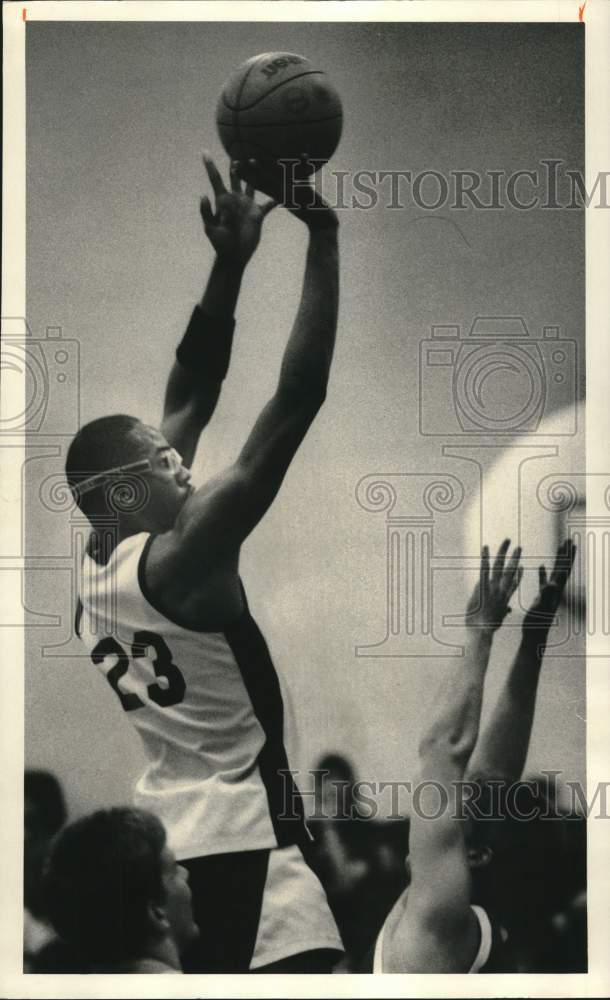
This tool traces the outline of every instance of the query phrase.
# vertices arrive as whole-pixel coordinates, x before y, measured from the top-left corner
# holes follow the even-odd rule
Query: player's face
[[[148,458],[151,463],[151,469],[145,473],[147,485],[150,491],[150,497],[146,508],[148,517],[154,521],[158,531],[169,530],[173,525],[184,503],[193,491],[190,470],[174,461],[171,447],[160,431],[142,424],[137,433],[139,457]]]
[[[191,891],[189,887],[187,870],[177,862],[172,852],[166,845],[161,856],[162,864],[162,883],[164,891],[164,899],[163,908],[171,928],[173,939],[180,954],[199,936],[199,930],[193,919]]]

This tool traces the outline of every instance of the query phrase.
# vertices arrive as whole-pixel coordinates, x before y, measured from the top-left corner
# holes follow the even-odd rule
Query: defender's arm
[[[500,549],[490,578],[488,549],[483,548],[479,583],[467,608],[467,634],[464,661],[445,677],[435,702],[438,710],[419,743],[419,795],[411,811],[409,839],[411,882],[402,905],[397,907],[394,921],[384,947],[388,954],[388,971],[437,972],[465,972],[476,953],[479,933],[477,919],[471,908],[471,879],[460,807],[459,786],[478,734],[484,682],[494,633],[508,612],[508,602],[517,584],[519,549],[504,568],[509,541]]]
[[[550,628],[552,624],[573,565],[576,548],[569,539],[559,546],[553,570],[549,581],[544,565],[539,568],[539,593],[524,619],[522,639],[519,648],[488,724],[478,742],[468,767],[468,778],[503,778],[510,783],[521,779],[529,746],[541,666]]]

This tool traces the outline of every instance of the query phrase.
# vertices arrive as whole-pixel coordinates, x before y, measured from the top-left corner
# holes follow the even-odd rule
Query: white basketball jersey
[[[150,601],[144,578],[144,564],[153,535],[143,532],[120,542],[104,566],[85,555],[77,628],[93,659],[114,690],[144,744],[149,764],[136,786],[135,805],[154,812],[166,826],[169,842],[179,860],[220,853],[276,847],[306,841],[302,802],[291,777],[283,742],[284,711],[279,682],[263,636],[250,615],[244,593],[245,608],[239,620],[221,632],[194,631],[169,621]]]

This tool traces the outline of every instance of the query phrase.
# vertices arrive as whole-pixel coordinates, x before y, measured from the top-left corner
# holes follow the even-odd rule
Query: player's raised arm
[[[168,441],[182,455],[184,466],[191,466],[201,432],[211,418],[219,397],[222,382],[228,370],[234,329],[234,314],[244,270],[259,242],[263,220],[275,203],[269,200],[260,205],[255,202],[253,188],[243,185],[233,164],[231,171],[230,190],[226,187],[213,161],[204,155],[204,161],[215,199],[214,210],[209,197],[201,198],[200,209],[206,235],[215,250],[215,259],[201,303],[195,307],[186,332],[179,346],[167,385],[161,430]]]
[[[478,742],[468,766],[468,778],[501,778],[513,783],[521,778],[529,746],[541,667],[549,631],[552,624],[573,565],[576,548],[570,539],[558,547],[554,568],[549,580],[544,566],[539,567],[539,592],[524,619],[521,643],[491,717]]]
[[[275,497],[291,461],[325,398],[336,335],[339,285],[338,222],[335,213],[317,197],[315,206],[294,212],[308,228],[309,239],[301,300],[293,327],[285,349],[276,391],[259,416],[235,464],[192,497],[182,510],[173,533],[174,548],[188,560],[199,560],[204,554],[207,566],[222,564],[234,557],[243,541],[262,517]]]
[[[411,885],[387,923],[384,965],[388,971],[432,972],[467,971],[478,947],[478,923],[471,906],[471,880],[464,834],[464,822],[459,817],[459,786],[478,735],[484,682],[494,633],[509,611],[509,600],[517,585],[519,553],[517,548],[509,562],[505,563],[509,540],[501,546],[490,574],[488,547],[482,551],[479,581],[467,609],[467,634],[464,660],[448,669],[435,702],[435,714],[420,740],[417,808],[411,810],[409,841]]]

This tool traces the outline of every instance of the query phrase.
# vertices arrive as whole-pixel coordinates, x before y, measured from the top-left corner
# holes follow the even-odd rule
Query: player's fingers
[[[523,578],[524,572],[524,566],[519,566],[514,582],[513,588],[513,592],[517,591],[520,585]]]
[[[214,220],[214,216],[209,198],[205,196],[201,198],[200,205],[200,213],[205,227],[212,225]]]
[[[276,207],[277,207],[277,203],[274,199],[270,199],[264,203],[260,206],[262,215],[264,217]]]
[[[300,165],[304,173],[310,171],[306,169],[309,167],[309,157],[307,153],[301,153],[300,156],[301,163]]]
[[[566,550],[566,542],[563,542],[558,548],[556,553],[555,560],[551,574],[551,580],[555,580],[557,575],[561,570],[565,562]]]
[[[245,194],[248,198],[253,199],[255,194],[255,189],[252,183],[247,182],[245,189]]]
[[[519,586],[521,582],[523,575],[524,570],[522,566],[519,566],[510,584],[509,588],[507,592],[507,600],[515,593]]]
[[[554,615],[559,605],[561,598],[561,590],[555,582],[549,582],[541,593],[538,608],[538,614],[545,615]]]
[[[492,576],[492,580],[495,582],[499,582],[503,572],[506,554],[510,545],[510,539],[505,539],[501,545],[493,565]]]
[[[480,569],[479,588],[481,597],[487,594],[489,583],[489,574],[490,566],[489,549],[487,545],[484,545],[482,549],[481,556]]]
[[[214,192],[217,197],[226,192],[226,189],[216,165],[207,152],[204,152],[203,156],[203,160],[210,183]]]
[[[574,561],[576,551],[576,547],[570,538],[559,547],[551,578],[550,579],[563,589],[571,572]]]
[[[511,558],[504,572],[503,577],[504,587],[508,593],[513,593],[513,584],[517,574],[519,566],[519,562],[522,550],[518,545],[513,551]]]
[[[247,184],[246,193],[251,189],[253,197],[254,192],[257,187],[257,162],[253,159],[243,160],[235,161],[237,173]]]
[[[241,193],[241,182],[240,177],[238,171],[238,165],[237,161],[232,161],[230,167],[230,178],[231,190],[236,193]]]
[[[281,181],[279,173],[274,173],[261,165],[256,159],[252,158],[245,161],[239,161],[239,172],[241,176],[251,188],[253,195],[255,191],[260,191],[268,196],[279,205],[283,203],[284,197],[281,188]],[[271,210],[270,206],[267,211]]]
[[[248,187],[253,187],[253,182],[252,173],[248,169],[246,161],[238,160],[233,161],[237,175],[246,183]]]

